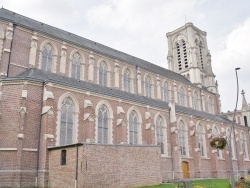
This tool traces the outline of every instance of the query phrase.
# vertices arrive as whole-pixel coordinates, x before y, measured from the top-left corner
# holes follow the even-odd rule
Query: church
[[[243,110],[237,114],[237,121],[230,120],[231,112],[221,114],[218,87],[212,68],[211,55],[207,46],[206,33],[190,23],[166,34],[168,45],[167,61],[168,69],[164,68],[130,55],[68,32],[26,17],[1,7],[0,12],[0,186],[23,187],[27,186],[48,187],[136,187],[189,178],[230,178],[230,153],[227,145],[223,150],[210,147],[210,141],[215,137],[225,138],[231,145],[232,162],[234,173],[244,176],[250,167],[249,152],[249,127],[247,123],[249,116],[249,107],[245,102]],[[231,131],[232,124],[236,130]]]

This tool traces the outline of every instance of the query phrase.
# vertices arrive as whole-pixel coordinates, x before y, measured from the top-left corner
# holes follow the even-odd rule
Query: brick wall
[[[54,49],[55,65],[55,72],[60,75],[69,76],[71,75],[69,71],[70,69],[71,57],[73,53],[78,52],[82,55],[82,62],[84,63],[85,67],[82,73],[84,75],[83,80],[94,83],[98,83],[98,68],[99,64],[102,60],[106,62],[110,68],[110,76],[108,82],[110,83],[110,87],[116,87],[114,82],[115,78],[115,66],[119,64],[119,78],[118,89],[123,89],[123,75],[122,71],[127,67],[131,73],[131,75],[133,74],[134,79],[130,79],[133,84],[135,91],[136,82],[135,73],[136,71],[135,66],[122,61],[117,62],[117,60],[103,55],[95,52],[91,52],[85,48],[81,47],[71,44],[67,44],[63,41],[58,40],[36,32],[25,29],[17,25],[14,30],[14,34],[13,39],[9,39],[3,44],[3,48],[10,49],[11,43],[12,41],[12,46],[11,53],[7,52],[4,52],[1,59],[2,63],[1,71],[6,73],[9,61],[9,55],[10,57],[9,75],[14,76],[24,71],[26,68],[33,67],[39,68],[39,66],[41,59],[41,51],[44,44],[48,43],[52,45]],[[168,81],[170,96],[175,96],[174,91],[173,84],[177,88],[177,92],[180,87],[183,87],[187,96],[195,91],[197,91],[199,98],[201,99],[200,89],[194,86],[186,85],[177,81],[171,80],[161,75],[140,68],[141,79],[141,83],[139,84],[141,88],[141,93],[138,94],[145,96],[144,87],[145,76],[148,75],[150,76],[153,84],[152,87],[153,92],[152,98],[158,99],[162,100],[162,94],[161,87],[164,81]],[[217,100],[217,96],[209,92],[202,90],[204,97],[206,109],[202,109],[205,111],[207,108],[207,102],[208,96],[211,96],[213,99],[215,107],[215,112],[218,113],[219,105]],[[32,45],[32,36],[37,38],[35,47],[36,51],[35,60],[34,58],[35,64],[30,66],[29,61],[30,49]],[[88,80],[88,68],[90,56],[93,56],[94,60],[94,80]],[[65,52],[66,62],[65,67],[65,71],[61,72],[60,70],[61,52],[63,51]],[[189,96],[190,100],[187,97],[187,105],[192,108],[192,96]],[[6,34],[6,26],[9,23],[1,24],[5,28],[4,31]],[[161,88],[157,91],[158,84]],[[63,50],[64,46],[67,48]]]
[[[137,187],[147,185],[152,185],[159,184],[162,182],[160,166],[160,148],[155,146],[140,146],[118,145],[106,145],[84,144],[78,148],[79,157],[78,158],[78,187],[91,187],[95,188],[112,187],[116,188],[121,187]],[[65,148],[61,147],[56,149],[50,149],[49,154],[49,186],[54,187],[73,187],[75,182],[76,168],[76,147],[69,147]],[[60,156],[62,148],[67,150],[67,165],[60,165]]]

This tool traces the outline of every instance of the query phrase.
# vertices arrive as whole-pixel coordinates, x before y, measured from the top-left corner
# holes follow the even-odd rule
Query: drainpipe
[[[40,154],[39,156],[40,149],[40,145],[41,133],[42,117],[43,102],[44,88],[46,81],[47,80],[43,80],[42,85],[41,99],[40,106],[40,118],[39,123],[38,138],[37,154],[37,163],[36,176],[36,180],[35,185],[37,188],[38,182],[39,166],[39,164]]]
[[[9,77],[10,62],[11,61],[12,47],[13,42],[14,38],[14,34],[16,26],[16,24],[13,24],[13,31],[12,38],[10,46],[10,52],[8,62],[7,71],[6,75],[7,73],[7,77]]]
[[[78,145],[76,145],[76,166],[75,179],[75,188],[79,187],[78,186]]]
[[[171,142],[172,138],[172,134],[170,129],[169,133],[170,131],[170,144],[171,158],[171,165],[172,177],[173,181],[175,177],[174,176],[174,164],[173,155],[173,151],[172,140]],[[169,122],[171,125],[170,115],[171,107],[169,110]]]

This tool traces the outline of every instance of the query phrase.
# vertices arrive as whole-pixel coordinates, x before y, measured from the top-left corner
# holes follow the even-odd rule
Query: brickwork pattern
[[[96,107],[102,101],[108,104],[113,112],[112,125],[112,144],[128,143],[128,125],[117,125],[117,119],[124,119],[127,124],[128,118],[128,112],[131,108],[136,109],[141,116],[141,142],[145,145],[155,145],[155,130],[146,128],[146,124],[154,125],[155,117],[160,114],[166,123],[166,138],[167,150],[166,155],[161,158],[153,158],[147,161],[142,159],[140,153],[146,152],[139,147],[134,150],[126,146],[115,153],[115,148],[95,145],[87,145],[92,149],[81,151],[89,156],[91,164],[95,165],[104,161],[106,162],[102,169],[107,171],[106,175],[100,174],[99,182],[106,180],[111,186],[118,182],[125,186],[124,182],[108,169],[111,165],[121,166],[125,170],[119,174],[127,178],[134,173],[129,171],[133,167],[138,171],[147,169],[146,165],[139,167],[133,162],[137,160],[139,164],[153,162],[159,163],[159,169],[150,169],[157,170],[156,174],[162,173],[162,181],[184,178],[181,168],[182,161],[188,162],[190,178],[209,177],[229,177],[228,159],[227,148],[222,153],[222,158],[218,159],[217,154],[212,152],[209,142],[211,138],[211,128],[217,126],[222,137],[226,134],[220,130],[226,129],[231,125],[204,118],[193,117],[184,113],[176,113],[176,122],[170,122],[169,110],[160,109],[137,103],[100,95],[83,90],[75,89],[71,87],[64,87],[57,84],[45,83],[44,88],[52,93],[54,97],[42,101],[42,107],[46,106],[51,107],[53,114],[42,114],[41,125],[41,134],[39,130],[41,114],[41,96],[43,87],[41,83],[26,80],[22,81],[14,80],[10,81],[2,81],[0,87],[0,185],[19,186],[34,186],[37,177],[39,186],[47,186],[50,177],[49,170],[49,155],[47,147],[56,145],[59,138],[58,131],[58,124],[59,114],[58,101],[64,94],[69,93],[79,104],[78,125],[76,132],[76,142],[85,142],[92,138],[96,142]],[[9,71],[9,77],[13,77],[30,67],[38,68],[41,60],[41,50],[44,44],[49,43],[54,47],[55,73],[69,77],[72,52],[78,52],[82,55],[84,70],[82,80],[98,84],[98,67],[101,60],[105,61],[110,67],[109,83],[111,88],[116,88],[115,75],[115,69],[119,67],[118,89],[123,89],[122,70],[127,67],[134,75],[133,83],[135,94],[137,82],[143,91],[137,94],[144,96],[144,76],[149,74],[153,82],[153,98],[161,100],[162,93],[159,88],[166,79],[169,85],[171,99],[178,104],[178,88],[183,87],[187,97],[186,101],[189,108],[192,108],[192,94],[195,90],[200,98],[204,94],[205,111],[208,111],[207,98],[212,97],[214,104],[215,114],[219,114],[219,99],[217,95],[199,88],[193,85],[188,85],[175,81],[141,68],[137,70],[135,66],[103,55],[73,44],[69,44],[54,38],[19,27],[14,27],[9,23],[1,22],[0,25],[7,39],[3,41],[0,62],[0,72],[3,78]],[[182,119],[186,125],[186,130],[188,156],[181,156],[179,148],[178,130],[172,131]],[[206,142],[205,148],[207,153],[205,157],[201,157],[199,151],[194,151],[197,147],[197,137],[195,133],[197,124],[204,126]],[[236,155],[238,160],[233,161],[234,169],[240,169],[242,175],[250,166],[250,161],[239,154],[240,150]],[[115,156],[119,153],[132,158],[134,157],[134,161],[127,160],[121,156],[116,156],[123,159],[125,166],[120,163],[111,163],[116,160],[109,154],[111,153]],[[94,60],[93,80],[88,80],[90,58]],[[249,141],[248,127],[238,126],[236,128],[239,133],[243,131]],[[29,62],[30,48],[35,48],[34,65]],[[84,120],[84,115],[88,113],[93,116],[94,121]],[[66,65],[61,64],[62,51],[66,53]],[[84,108],[84,100],[91,100],[92,106]],[[125,113],[118,114],[117,109],[118,105],[122,107]],[[130,180],[135,183],[142,182],[142,177]],[[116,177],[114,183],[107,177]],[[27,96],[22,96],[22,91],[27,91]],[[250,153],[250,145],[248,141],[247,148]],[[146,112],[152,116],[146,118]],[[240,149],[238,141],[235,146]],[[72,186],[71,178],[68,183]],[[95,171],[95,175],[102,171]],[[137,81],[140,75],[141,82]],[[65,71],[60,70],[65,66]],[[37,147],[40,140],[40,148]],[[146,157],[151,155],[144,153]],[[37,161],[39,165],[37,173]],[[10,32],[13,27],[14,33]],[[38,157],[39,150],[39,162]]]
[[[78,153],[79,153],[78,162],[78,182],[77,180],[78,187],[84,187],[93,188],[104,187],[109,188],[135,187],[158,184],[162,182],[160,168],[160,148],[158,147],[143,146],[113,145],[94,145],[84,144],[83,146],[79,146]],[[50,151],[50,167],[49,186],[54,187],[72,187],[75,185],[76,165],[76,146],[71,148],[63,148]],[[60,165],[60,157],[62,149],[66,149],[67,153],[67,165]]]

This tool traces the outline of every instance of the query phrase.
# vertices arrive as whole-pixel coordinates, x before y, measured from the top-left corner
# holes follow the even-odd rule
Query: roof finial
[[[241,93],[242,95],[242,110],[248,110],[248,106],[245,96],[245,92],[243,89]]]
[[[243,89],[241,93],[244,97],[245,94],[245,91]]]

